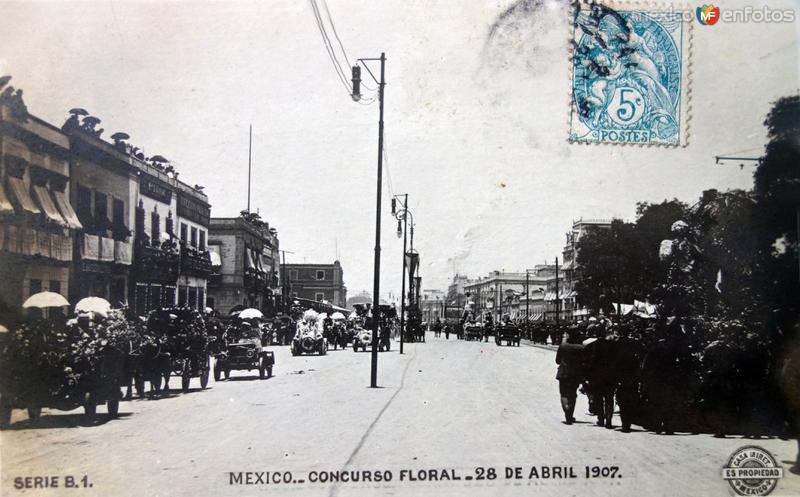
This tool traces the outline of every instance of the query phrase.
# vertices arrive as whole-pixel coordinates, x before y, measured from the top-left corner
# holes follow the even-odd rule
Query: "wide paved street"
[[[209,390],[174,395],[157,401],[138,400],[121,404],[122,418],[92,427],[79,426],[79,412],[46,411],[42,419],[32,426],[21,411],[15,411],[12,429],[2,432],[2,496],[24,495],[237,496],[278,495],[427,495],[730,495],[730,489],[721,477],[721,469],[735,448],[753,443],[768,448],[785,468],[794,460],[795,442],[778,440],[716,439],[709,435],[662,436],[640,431],[628,434],[596,427],[586,414],[586,397],[580,396],[576,426],[562,424],[552,351],[528,346],[516,348],[429,337],[426,344],[407,344],[405,356],[394,351],[380,355],[379,389],[369,389],[369,354],[333,350],[326,356],[291,357],[287,347],[276,348],[275,376],[265,381],[241,371],[229,381],[211,383]],[[15,491],[14,477],[49,475],[87,477],[92,488]],[[392,482],[311,483],[312,472],[345,470],[391,472]],[[245,485],[248,472],[291,472],[291,480],[304,483]],[[800,495],[800,478],[787,472],[773,495]],[[617,478],[585,479],[585,466],[618,466]],[[545,466],[571,466],[577,478],[544,479]],[[429,469],[459,480],[411,481],[408,476]],[[521,479],[506,479],[505,467],[521,467]],[[497,479],[472,480],[481,473],[487,476],[496,471]],[[529,479],[532,465],[540,477]],[[264,477],[250,474],[251,484]],[[241,473],[241,483],[230,484]]]

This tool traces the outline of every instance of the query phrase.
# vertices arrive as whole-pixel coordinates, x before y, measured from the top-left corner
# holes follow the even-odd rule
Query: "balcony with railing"
[[[144,239],[141,243],[138,240],[135,249],[134,266],[140,280],[146,280],[155,282],[170,283],[174,283],[179,275],[180,256],[178,251],[170,241],[159,244],[146,243]]]
[[[203,278],[207,278],[212,275],[213,271],[209,251],[201,251],[189,246],[183,246],[181,252],[181,261],[180,266],[181,270],[181,274]]]

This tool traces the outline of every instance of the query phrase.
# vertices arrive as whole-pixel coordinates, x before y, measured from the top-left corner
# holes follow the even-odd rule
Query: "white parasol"
[[[341,320],[345,319],[345,317],[342,313],[337,311],[332,314],[331,317],[334,320]]]
[[[66,298],[59,294],[54,292],[40,292],[29,297],[23,304],[22,308],[44,308],[70,306]]]
[[[75,306],[75,313],[89,312],[93,312],[107,318],[108,313],[111,309],[111,304],[105,299],[98,297],[87,297],[80,300]]]
[[[238,315],[239,318],[244,319],[260,319],[264,317],[262,312],[260,310],[253,308],[249,308],[241,311]]]

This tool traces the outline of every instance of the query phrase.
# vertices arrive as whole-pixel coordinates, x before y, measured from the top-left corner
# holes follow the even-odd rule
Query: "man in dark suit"
[[[577,390],[584,378],[583,374],[584,348],[581,344],[581,338],[576,327],[568,333],[567,340],[560,345],[557,351],[555,360],[558,365],[558,369],[556,377],[559,383],[559,388],[562,408],[564,412],[565,420],[566,424],[571,424],[575,421],[574,414],[577,396]]]

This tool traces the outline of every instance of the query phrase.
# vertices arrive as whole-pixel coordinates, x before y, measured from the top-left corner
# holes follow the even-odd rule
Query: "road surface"
[[[31,425],[23,411],[15,411],[12,428],[1,433],[2,496],[26,495],[67,496],[282,496],[467,495],[483,496],[538,495],[662,495],[666,496],[731,495],[730,487],[721,477],[722,466],[739,446],[754,444],[768,449],[785,469],[794,461],[795,442],[776,439],[754,440],[683,434],[668,436],[639,431],[628,434],[595,426],[587,414],[585,397],[579,397],[576,425],[562,424],[552,351],[529,346],[505,347],[429,336],[426,344],[408,344],[402,357],[396,350],[380,354],[379,389],[369,389],[369,354],[333,350],[326,356],[292,357],[287,347],[276,347],[275,377],[260,381],[254,373],[234,372],[231,380],[214,383],[205,391],[196,390],[156,400],[122,402],[120,419],[88,427],[80,425],[80,412],[45,411],[42,419]],[[14,483],[33,476],[59,476],[59,488],[18,490]],[[800,495],[800,477],[787,472],[772,495]],[[310,479],[363,477],[366,471],[372,481],[321,483]],[[600,478],[585,478],[586,467],[599,467]],[[82,488],[63,488],[68,475]],[[614,478],[601,476],[613,472]]]

